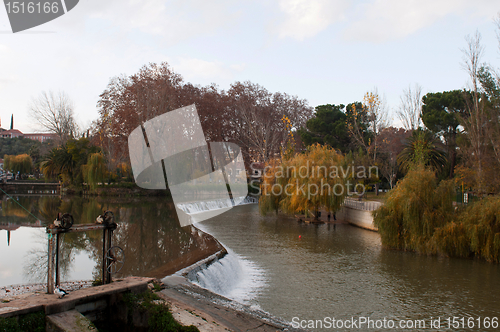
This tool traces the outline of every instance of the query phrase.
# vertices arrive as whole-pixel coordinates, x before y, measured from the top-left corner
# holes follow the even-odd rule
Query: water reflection
[[[118,277],[132,275],[141,276],[162,277],[198,260],[221,247],[215,240],[191,226],[181,228],[176,217],[173,202],[167,198],[96,198],[41,196],[14,196],[13,199],[4,196],[1,202],[0,229],[6,230],[10,241],[0,241],[0,270],[4,269],[10,273],[0,274],[0,285],[15,284],[27,282],[45,282],[47,267],[47,236],[43,227],[52,222],[58,212],[72,213],[76,223],[93,223],[98,215],[107,210],[112,211],[119,226],[114,233],[113,244],[121,247],[125,250],[126,262]],[[60,269],[62,281],[66,280],[100,278],[102,255],[102,231],[63,234],[61,244]]]

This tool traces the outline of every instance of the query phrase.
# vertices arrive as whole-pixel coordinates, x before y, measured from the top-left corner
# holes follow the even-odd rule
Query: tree
[[[453,178],[454,170],[456,164],[457,146],[457,134],[459,134],[460,118],[465,118],[466,108],[466,104],[464,96],[466,92],[458,90],[449,91],[434,93],[428,93],[423,98],[422,119],[427,128],[443,139],[446,145],[448,153],[448,157],[450,164],[449,177]]]
[[[398,156],[398,162],[404,171],[408,171],[411,169],[420,165],[425,166],[429,166],[437,170],[441,170],[447,162],[445,155],[438,147],[439,142],[436,138],[430,131],[420,129],[413,132],[401,153]]]
[[[341,104],[337,105],[328,104],[326,105],[320,105],[315,108],[315,116],[306,122],[305,128],[301,128],[298,132],[306,147],[317,143],[322,145],[326,144],[333,148],[346,153],[351,145],[351,143],[346,125],[347,117],[343,110],[345,110],[345,106]]]
[[[42,163],[41,163],[40,168],[47,180],[48,179],[56,179],[61,178],[64,183],[76,185],[80,185],[84,182],[83,166],[87,161],[90,154],[99,152],[99,147],[93,146],[87,138],[81,138],[77,140],[73,139],[68,140],[65,145],[59,146],[51,150]]]
[[[347,108],[347,128],[351,137],[357,145],[363,148],[371,157],[374,163],[377,158],[377,137],[382,129],[387,127],[387,111],[384,104],[376,91],[374,92],[367,92],[364,96],[362,104],[357,103],[349,104]]]
[[[12,171],[15,174],[19,173],[20,175],[27,174],[31,173],[33,166],[33,162],[31,158],[28,154],[22,154],[17,156],[7,155],[4,156],[4,169]]]
[[[470,98],[466,98],[466,106],[467,104],[466,116],[461,117],[461,123],[464,127],[467,133],[467,137],[470,143],[470,156],[475,170],[476,188],[480,193],[484,193],[484,188],[485,180],[483,172],[485,153],[485,125],[487,121],[487,115],[485,111],[485,98],[480,92],[479,73],[481,57],[484,49],[481,45],[481,35],[477,31],[474,36],[466,36],[467,47],[462,50],[464,57],[464,67],[467,71],[470,77],[472,88]]]
[[[378,163],[381,175],[388,181],[391,190],[396,182],[398,170],[397,156],[402,152],[408,139],[411,134],[411,132],[401,128],[389,127],[383,129],[378,137],[379,143],[379,155],[377,165]]]
[[[419,128],[421,124],[422,98],[422,87],[415,83],[415,87],[413,89],[410,85],[407,90],[403,90],[403,94],[400,98],[401,102],[400,103],[399,110],[396,112],[398,117],[402,121],[403,125],[406,130],[415,130]]]
[[[212,141],[234,142],[240,146],[247,163],[253,161],[266,161],[279,155],[280,149],[287,145],[288,132],[281,120],[285,115],[291,122],[292,128],[296,129],[302,127],[312,114],[312,108],[308,106],[307,101],[282,93],[272,93],[260,85],[249,82],[234,82],[228,91],[221,90],[215,85],[203,87],[184,82],[181,76],[173,71],[167,63],[150,64],[141,68],[139,72],[129,77],[121,76],[112,79],[98,101],[99,115],[95,130],[96,143],[106,151],[110,162],[109,170],[113,170],[120,162],[128,162],[127,138],[136,127],[157,116],[184,106],[195,104],[206,139]]]
[[[434,171],[419,164],[410,170],[406,176],[399,182],[397,187],[389,193],[385,203],[375,212],[374,222],[378,229],[383,245],[390,248],[415,251],[426,253],[436,253],[431,240],[435,231],[446,224],[452,217],[455,212],[452,204],[454,191],[452,180],[438,182]]]
[[[264,181],[261,187],[262,193],[259,202],[260,210],[263,214],[280,209],[288,214],[303,213],[307,216],[311,214],[317,219],[317,212],[322,208],[335,213],[340,208],[349,189],[345,186],[343,174],[339,170],[343,165],[344,157],[328,146],[316,144],[309,147],[305,153],[297,154],[292,158],[279,163],[275,159],[266,165],[267,171],[264,175]]]
[[[84,180],[91,189],[94,190],[96,189],[98,182],[103,183],[107,172],[106,171],[105,159],[102,152],[98,152],[96,153],[92,153],[88,155],[87,164],[82,166],[82,169]]]
[[[41,128],[50,132],[57,134],[61,144],[63,144],[70,138],[75,138],[78,134],[78,127],[74,118],[74,113],[73,104],[67,94],[63,92],[55,93],[51,91],[47,92],[43,91],[38,98],[33,98],[29,107],[31,115],[38,123]]]

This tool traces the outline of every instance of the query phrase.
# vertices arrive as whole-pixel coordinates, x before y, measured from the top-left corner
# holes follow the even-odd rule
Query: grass
[[[369,201],[376,201],[378,202],[385,203],[385,202],[387,198],[387,192],[379,192],[378,196],[374,193],[376,192],[365,192],[363,199],[364,201],[368,200]]]
[[[4,318],[0,318],[0,332],[45,332],[45,314],[42,310],[38,312],[32,313],[24,315],[17,317]]]
[[[136,313],[146,314],[148,325],[147,330],[153,332],[172,332],[176,331],[181,332],[199,332],[198,328],[192,325],[188,326],[184,326],[178,323],[173,317],[166,302],[161,299],[153,290],[147,290],[147,291],[139,294],[129,293],[124,293],[121,302],[127,309],[127,319],[126,326],[122,327],[119,331],[129,331],[144,330],[144,328],[138,328],[134,326],[133,317]],[[105,326],[98,325],[99,331],[115,330],[116,322],[107,321]]]

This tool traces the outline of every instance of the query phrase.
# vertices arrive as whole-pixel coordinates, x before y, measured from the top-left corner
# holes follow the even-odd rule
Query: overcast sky
[[[44,91],[65,91],[73,100],[78,121],[84,127],[97,117],[96,102],[112,76],[135,74],[143,64],[166,61],[189,82],[202,85],[214,83],[226,90],[232,82],[249,80],[265,87],[272,92],[285,92],[308,100],[311,106],[329,103],[338,104],[362,100],[364,93],[375,88],[384,96],[391,111],[397,108],[403,90],[411,84],[420,83],[425,93],[465,88],[469,77],[461,65],[463,56],[460,49],[466,47],[465,36],[480,31],[485,49],[483,60],[500,68],[500,57],[493,19],[500,10],[500,2],[496,0],[374,0],[362,1],[330,0],[218,1],[196,0],[81,0],[76,7],[60,18],[29,30],[12,34],[5,8],[0,6],[0,111],[1,127],[9,129],[10,115],[14,113],[14,127],[24,132],[36,131],[36,124],[29,118],[28,107],[30,100]]]

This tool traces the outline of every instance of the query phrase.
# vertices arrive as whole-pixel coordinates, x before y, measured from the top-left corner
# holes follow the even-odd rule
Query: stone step
[[[46,316],[46,332],[79,332],[98,331],[91,321],[89,320],[79,312],[76,310],[71,310],[63,312]]]

